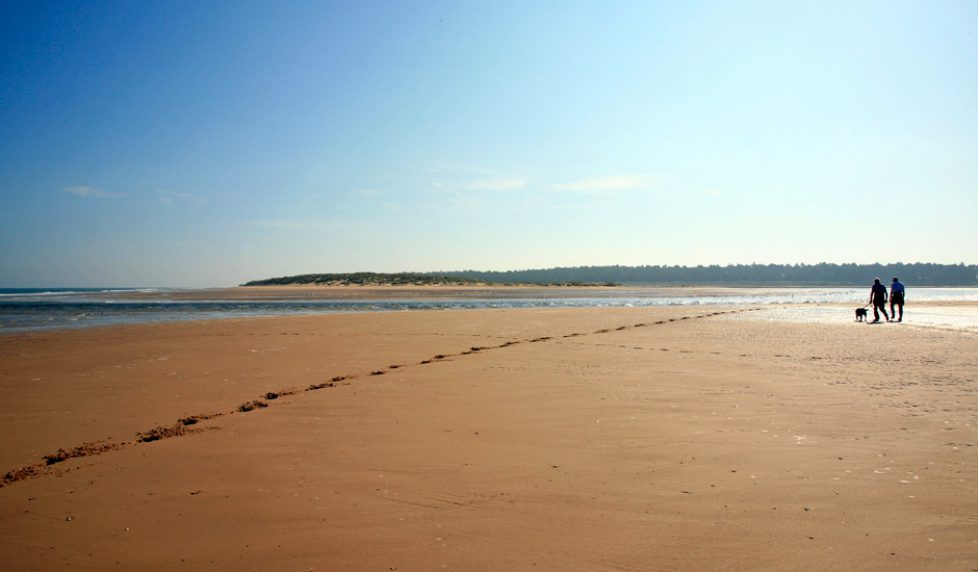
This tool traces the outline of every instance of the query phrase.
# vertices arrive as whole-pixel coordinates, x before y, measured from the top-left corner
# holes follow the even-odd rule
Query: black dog
[[[866,320],[868,316],[868,312],[867,308],[857,308],[855,311],[856,320],[857,322]]]

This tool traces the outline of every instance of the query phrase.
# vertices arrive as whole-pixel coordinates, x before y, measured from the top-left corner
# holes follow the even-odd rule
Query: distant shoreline
[[[425,286],[446,285],[473,285],[610,286],[643,284],[661,286],[699,285],[788,287],[794,285],[800,286],[829,287],[836,285],[858,287],[877,277],[899,276],[908,284],[919,286],[949,286],[978,287],[978,265],[919,263],[867,264],[838,264],[825,262],[816,264],[752,264],[680,266],[649,265],[641,266],[594,266],[560,267],[499,271],[457,270],[430,272],[384,272],[310,273],[252,280],[242,286],[285,285],[345,285],[368,286],[391,285]]]
[[[668,295],[672,293],[685,296],[702,293],[718,294],[727,291],[746,291],[742,288],[728,288],[689,286],[568,286],[481,284],[465,285],[404,285],[382,284],[365,286],[353,285],[331,285],[296,284],[286,285],[241,286],[226,288],[176,290],[152,292],[128,292],[115,296],[133,300],[165,299],[170,300],[204,300],[216,298],[234,300],[267,300],[274,299],[297,300],[379,300],[402,299],[543,298],[567,298],[576,293],[587,296],[599,296],[612,298],[633,296],[639,291],[641,295],[654,296]]]
[[[676,285],[625,284],[614,286],[585,285],[577,286],[560,286],[528,284],[418,285],[397,285],[391,284],[353,285],[292,284],[282,285],[239,286],[226,288],[180,289],[153,291],[133,291],[117,294],[112,297],[136,300],[164,299],[169,300],[209,300],[213,299],[252,300],[282,299],[289,300],[317,299],[328,300],[376,300],[429,298],[438,299],[499,298],[568,298],[576,294],[613,298],[641,296],[713,296],[782,290],[825,288],[851,289],[851,286],[762,286]]]
[[[659,286],[581,287],[513,286],[327,286],[293,285],[276,286],[193,289],[152,289],[13,295],[0,298],[0,334],[86,328],[117,325],[312,314],[522,309],[597,308],[632,308],[674,306],[708,306],[825,308],[846,309],[838,318],[806,311],[791,319],[814,319],[847,320],[851,308],[865,305],[869,290],[863,288]],[[920,312],[924,307],[975,307],[978,303],[978,288],[914,288],[909,290],[908,306]],[[960,317],[970,324],[974,321],[969,310]],[[931,321],[944,319],[935,315]]]

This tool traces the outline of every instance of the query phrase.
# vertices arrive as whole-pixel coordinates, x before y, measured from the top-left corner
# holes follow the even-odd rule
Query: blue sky
[[[978,2],[455,2],[7,2],[0,23],[0,286],[222,286],[265,277],[316,272],[493,269],[586,265],[872,262],[978,263]]]

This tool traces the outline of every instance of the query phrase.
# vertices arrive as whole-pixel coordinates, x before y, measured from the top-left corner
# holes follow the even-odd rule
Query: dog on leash
[[[868,316],[868,309],[865,307],[855,309],[855,316],[857,322],[865,322]]]

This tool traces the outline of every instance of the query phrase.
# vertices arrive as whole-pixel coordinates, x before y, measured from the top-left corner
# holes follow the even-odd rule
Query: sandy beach
[[[0,553],[8,570],[581,570],[893,570],[974,571],[978,563],[978,335],[914,325],[910,306],[905,324],[797,323],[765,320],[766,307],[665,307],[429,311],[263,318],[123,326],[0,336],[0,472],[7,473],[0,495]]]

